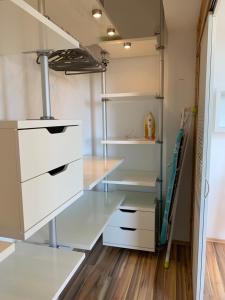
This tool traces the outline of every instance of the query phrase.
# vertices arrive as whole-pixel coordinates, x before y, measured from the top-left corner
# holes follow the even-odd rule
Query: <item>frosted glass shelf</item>
[[[108,192],[110,193],[88,191],[72,205],[57,217],[57,230],[58,244],[61,245],[76,249],[91,250],[103,232],[111,216],[125,198],[125,194],[122,192]],[[48,243],[48,226],[46,226],[29,239],[29,242],[44,243]]]
[[[84,190],[90,190],[92,189],[99,183],[109,174],[113,171],[120,165],[122,164],[123,160],[124,159],[107,159],[107,160],[97,157],[93,157],[85,156],[84,159]]]
[[[113,93],[101,94],[101,98],[103,99],[107,99],[109,101],[140,101],[153,100],[157,100],[157,97],[151,93],[132,92],[131,92],[129,93]]]
[[[44,300],[57,299],[84,259],[85,255],[81,253],[59,249],[55,249],[44,246],[31,245],[23,242],[17,242],[15,252],[6,259],[0,264],[0,299],[9,300],[23,300],[27,299],[38,300],[42,299]]]
[[[51,49],[55,50],[60,49],[76,48],[79,47],[79,42],[70,35],[64,31],[33,8],[23,0],[0,0],[0,39],[5,42],[1,43],[0,51],[0,55],[15,54],[40,50],[47,50]]]
[[[131,170],[127,171],[122,170],[118,170],[109,175],[106,180],[103,180],[103,184],[104,183],[120,185],[143,186],[144,187],[155,187],[156,185],[157,180],[158,176],[156,172],[142,171]]]
[[[151,140],[143,138],[111,138],[107,140],[104,140],[100,143],[105,144],[109,144],[114,145],[112,144],[125,145],[154,145],[158,142],[154,140]]]
[[[119,208],[122,209],[126,209],[142,211],[150,211],[155,212],[156,200],[156,193],[136,192],[126,192],[126,197],[124,201],[121,204]]]
[[[4,242],[0,241],[0,263],[15,251],[15,244],[13,243]]]

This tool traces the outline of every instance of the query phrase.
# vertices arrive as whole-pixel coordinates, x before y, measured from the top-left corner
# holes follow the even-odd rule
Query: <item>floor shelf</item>
[[[61,245],[76,249],[91,250],[107,225],[111,216],[125,198],[125,194],[122,192],[112,192],[106,193],[89,191],[91,192],[85,192],[83,196],[56,218],[57,226],[57,230],[58,244]],[[46,226],[36,233],[33,237],[29,239],[30,242],[43,243],[48,242],[48,226]]]
[[[116,170],[110,175],[109,175],[107,179],[103,180],[103,184],[104,183],[119,185],[142,186],[145,187],[155,187],[157,182],[158,177],[156,172],[143,171],[129,170]]]
[[[106,160],[102,158],[98,157],[85,156],[84,159],[84,190],[90,190],[92,189],[99,183],[108,175],[113,171],[120,165],[122,164],[123,160],[124,159],[108,159]]]
[[[151,140],[143,138],[111,138],[107,140],[104,140],[100,143],[104,144],[113,145],[113,144],[118,145],[154,145],[158,142],[155,140]]]
[[[0,263],[15,251],[15,245],[14,243],[4,242],[0,241]]]
[[[84,259],[85,255],[81,253],[59,249],[55,249],[44,246],[31,245],[23,242],[16,243],[16,251],[0,264],[0,299],[9,300],[23,300],[28,299],[37,300],[44,299],[42,300],[57,299]]]
[[[150,93],[132,92],[128,92],[130,93],[111,93],[101,94],[102,99],[107,99],[107,101],[136,101],[141,102],[139,101],[157,100],[157,96]]]

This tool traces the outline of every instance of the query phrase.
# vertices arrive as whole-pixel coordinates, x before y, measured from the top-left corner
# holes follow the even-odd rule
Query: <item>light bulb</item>
[[[124,45],[125,50],[126,49],[130,49],[131,47],[131,42],[125,42]]]
[[[102,14],[102,11],[99,9],[93,9],[92,12],[92,16],[97,19],[101,18]]]
[[[107,34],[110,36],[114,36],[115,34],[115,29],[113,28],[108,28],[107,30]]]

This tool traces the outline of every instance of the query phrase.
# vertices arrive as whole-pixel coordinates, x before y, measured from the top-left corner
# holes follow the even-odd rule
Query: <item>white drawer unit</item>
[[[81,140],[81,125],[79,121],[41,120],[30,120],[26,121],[0,121],[0,138],[1,142],[0,153],[0,160],[1,164],[0,175],[0,236],[18,239],[26,239],[75,201],[83,193],[83,166]]]
[[[134,228],[139,229],[154,230],[155,228],[155,216],[154,212],[144,212],[136,210],[124,209],[123,210],[122,208],[115,211],[109,223],[110,226],[118,227],[122,226],[123,227]]]
[[[104,245],[108,245],[112,246],[151,251],[155,251],[156,222],[156,207],[155,194],[151,193],[130,192],[126,192],[126,198],[120,206],[114,213],[109,222],[108,225],[103,234],[103,241]]]
[[[155,235],[154,231],[144,230],[135,229],[120,227],[107,226],[104,232],[104,244],[107,245],[115,246],[124,248],[128,248],[142,250],[151,251],[155,251]]]

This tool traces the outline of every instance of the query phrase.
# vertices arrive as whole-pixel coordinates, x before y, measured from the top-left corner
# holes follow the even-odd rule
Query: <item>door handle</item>
[[[205,179],[205,186],[204,197],[207,198],[209,194],[210,190],[210,188],[209,183],[207,179]]]

